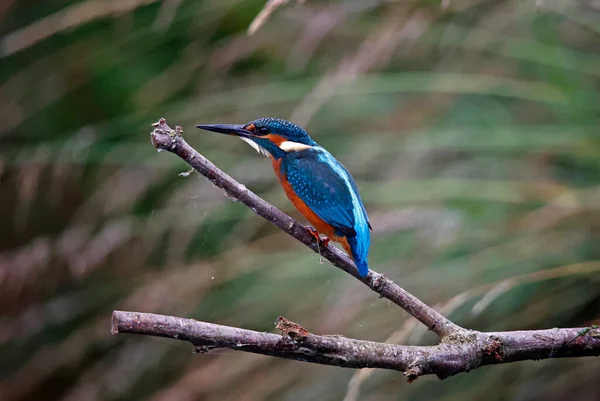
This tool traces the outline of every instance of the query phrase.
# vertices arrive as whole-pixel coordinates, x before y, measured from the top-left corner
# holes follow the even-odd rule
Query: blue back
[[[319,146],[315,146],[311,149],[298,152],[291,152],[283,157],[280,168],[287,178],[293,190],[307,205],[316,215],[335,228],[337,235],[347,237],[352,251],[354,260],[361,276],[366,276],[368,272],[367,260],[370,243],[370,227],[367,214],[354,181],[348,170],[327,151]]]

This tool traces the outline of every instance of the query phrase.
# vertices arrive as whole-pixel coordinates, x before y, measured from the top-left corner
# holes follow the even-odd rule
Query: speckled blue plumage
[[[286,176],[295,193],[306,203],[309,208],[323,220],[336,229],[336,235],[347,237],[352,252],[352,256],[362,277],[368,274],[368,265],[367,260],[370,243],[370,227],[367,214],[354,181],[348,170],[326,150],[317,145],[311,149],[298,152],[291,152],[282,157],[280,168],[282,174]]]

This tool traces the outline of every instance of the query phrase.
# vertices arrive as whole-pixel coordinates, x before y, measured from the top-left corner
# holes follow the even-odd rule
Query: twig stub
[[[279,316],[276,322],[276,328],[282,331],[282,333],[294,340],[300,340],[307,337],[310,333],[300,325],[289,320],[282,316]]]

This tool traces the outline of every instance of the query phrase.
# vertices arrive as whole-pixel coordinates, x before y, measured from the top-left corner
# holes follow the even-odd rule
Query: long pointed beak
[[[252,137],[253,135],[251,131],[245,129],[244,125],[238,124],[208,124],[206,125],[196,125],[196,127],[205,130],[224,134],[237,136],[242,137]]]

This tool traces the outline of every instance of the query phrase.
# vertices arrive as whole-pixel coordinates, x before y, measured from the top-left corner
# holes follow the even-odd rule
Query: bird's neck
[[[241,137],[239,138],[246,142],[258,152],[276,160],[284,158],[290,155],[296,155],[306,151],[309,151],[319,147],[313,140],[311,144],[290,141],[280,137],[275,140],[271,140],[271,138],[253,138],[253,139]]]
[[[267,139],[258,138],[260,139],[254,139],[259,148],[264,150],[266,152],[261,152],[267,154],[270,158],[275,159],[279,159],[286,156],[287,152],[281,149],[278,145]]]

